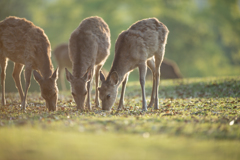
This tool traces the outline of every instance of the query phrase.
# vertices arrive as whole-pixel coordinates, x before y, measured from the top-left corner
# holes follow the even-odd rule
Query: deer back
[[[32,66],[32,68],[40,71],[42,75],[46,77],[50,77],[52,73],[53,68],[50,57],[51,57],[51,50],[50,43],[47,37],[42,29],[36,26],[31,22],[25,19],[11,16],[0,22],[0,29],[1,27],[0,35],[0,39],[2,43],[2,47],[4,56],[8,58],[14,62]]]
[[[112,67],[109,73],[109,74],[114,71],[117,71],[119,75],[123,77],[125,76],[123,75],[132,70],[138,66],[138,64],[143,62],[159,52],[159,50],[163,50],[165,47],[167,39],[168,32],[169,32],[166,26],[155,18],[148,18],[150,19],[145,19],[137,22],[130,26],[128,30],[122,32],[119,36],[116,42],[115,47],[115,55]],[[108,75],[107,79],[109,79]]]
[[[110,42],[110,31],[107,24],[106,24],[102,18],[98,17],[90,17],[85,19],[80,23],[80,24],[78,28],[72,33],[69,42],[69,55],[71,60],[73,64],[73,74],[75,77],[79,77],[83,76],[86,72],[88,68],[92,68],[97,64],[104,63],[109,54]]]
[[[61,68],[66,68],[64,67],[71,68],[72,68],[72,62],[70,60],[68,52],[68,44],[66,43],[62,44],[61,44],[56,47],[53,52],[58,65]]]

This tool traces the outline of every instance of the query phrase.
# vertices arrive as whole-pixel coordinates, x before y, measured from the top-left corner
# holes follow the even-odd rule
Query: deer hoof
[[[6,104],[6,100],[3,100],[2,102],[2,106],[5,106]]]
[[[147,108],[152,108],[153,104],[154,103],[150,103]]]

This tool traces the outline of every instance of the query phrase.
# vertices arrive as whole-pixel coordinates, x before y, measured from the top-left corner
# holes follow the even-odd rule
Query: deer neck
[[[119,83],[117,84],[120,85],[121,83],[125,78],[127,74],[131,69],[130,70],[130,66],[122,66],[121,63],[113,63],[112,67],[108,75],[107,79],[109,80],[110,78],[111,73],[115,71],[116,73],[117,71]]]
[[[76,77],[82,77],[86,72],[88,68],[83,65],[80,65],[84,63],[82,63],[78,64],[80,63],[73,63],[73,70],[72,68],[73,72],[73,76]]]
[[[42,76],[43,76],[44,79],[50,78],[52,76],[53,70],[53,66],[51,62],[52,61],[46,61],[44,62],[48,62],[43,64],[42,64],[40,68],[39,67],[39,71],[40,71]]]

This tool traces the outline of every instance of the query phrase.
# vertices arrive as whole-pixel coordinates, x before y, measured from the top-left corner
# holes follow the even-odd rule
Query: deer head
[[[102,82],[102,84],[100,88],[98,88],[99,92],[99,98],[101,99],[102,103],[102,110],[106,110],[110,111],[116,99],[118,90],[118,82],[119,84],[118,74],[115,70],[114,72],[110,73],[109,79],[107,79],[107,81],[101,71],[100,74],[100,79]]]
[[[58,76],[58,68],[57,68],[52,75],[52,76],[46,79],[43,78],[38,72],[34,70],[33,73],[35,80],[39,83],[42,97],[45,99],[46,103],[46,105],[49,111],[55,111],[57,108],[58,90],[56,80],[57,82]]]
[[[83,77],[75,77],[65,68],[66,73],[66,77],[69,82],[70,82],[71,86],[72,95],[77,105],[77,109],[81,109],[82,110],[84,109],[84,105],[87,94],[87,82],[90,81],[92,75],[91,71],[87,71]]]

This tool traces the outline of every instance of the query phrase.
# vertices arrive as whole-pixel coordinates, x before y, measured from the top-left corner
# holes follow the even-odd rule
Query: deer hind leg
[[[159,109],[158,100],[158,90],[160,79],[160,70],[161,64],[163,60],[164,52],[164,50],[159,53],[161,54],[156,54],[155,57],[155,65],[156,69],[155,70],[155,84],[156,82],[155,89],[155,99],[154,108],[155,110]]]
[[[25,91],[22,103],[22,110],[25,110],[27,102],[26,100],[29,87],[31,82],[29,81],[31,80],[32,68],[31,66],[25,66],[25,79],[26,83],[25,87]]]
[[[15,82],[16,87],[18,90],[21,100],[21,102],[23,102],[23,98],[24,98],[21,82],[21,77],[20,77],[23,67],[23,65],[18,63],[15,63],[14,65],[14,69],[12,75]]]
[[[124,97],[126,86],[126,84],[128,80],[129,74],[127,74],[123,82],[122,83],[122,88],[121,95],[118,107],[118,110],[123,109],[124,109]]]
[[[63,73],[62,75],[63,68],[61,67],[59,67],[59,74],[61,86],[63,91],[64,91],[68,90],[66,88],[65,81],[65,77]]]
[[[8,59],[5,57],[0,56],[1,73],[1,79],[2,93],[2,105],[6,105],[5,92],[5,84],[6,74],[6,70],[8,62]]]
[[[95,108],[100,108],[99,101],[98,87],[99,83],[98,85],[99,81],[100,70],[102,67],[102,65],[98,65],[96,68],[95,79],[95,84],[96,82],[95,86],[96,84],[95,93]]]
[[[93,71],[92,75],[90,79],[87,83],[87,97],[86,108],[88,108],[88,110],[92,110],[91,103],[91,95],[92,85],[91,85],[93,77],[92,79],[92,77],[94,74],[94,68]]]
[[[152,58],[148,60],[147,63],[147,64],[150,69],[152,73],[153,79],[152,77],[153,80],[152,91],[150,103],[149,102],[148,108],[151,108],[154,103],[155,98],[155,94],[156,90],[155,92],[156,87],[155,72],[155,63],[154,58]]]
[[[140,83],[142,91],[142,111],[147,111],[146,97],[145,90],[145,79],[147,70],[147,66],[146,63],[141,63],[143,64],[140,64],[138,68],[139,68],[139,72],[140,78],[139,76],[140,80]]]

